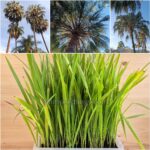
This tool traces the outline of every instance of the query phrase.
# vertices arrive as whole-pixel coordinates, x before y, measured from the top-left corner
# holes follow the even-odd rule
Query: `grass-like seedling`
[[[128,63],[119,63],[119,55],[108,55],[108,56],[101,54],[53,54],[53,60],[50,61],[49,55],[40,56],[40,61],[36,62],[33,54],[27,54],[28,65],[24,65],[24,69],[26,76],[24,80],[26,85],[25,88],[22,84],[9,60],[6,58],[9,66],[24,98],[15,97],[21,106],[13,105],[13,106],[19,113],[21,115],[29,129],[37,146],[42,147],[116,147],[116,143],[117,129],[120,122],[126,136],[126,126],[130,129],[142,150],[145,148],[129,122],[129,119],[141,116],[141,113],[134,116],[125,117],[125,112],[129,109],[131,105],[123,112],[122,107],[126,97],[130,90],[142,81],[146,76],[145,72],[147,65],[140,69],[135,71],[129,75],[122,86],[119,84],[127,67]],[[142,104],[137,104],[143,107],[149,109]]]

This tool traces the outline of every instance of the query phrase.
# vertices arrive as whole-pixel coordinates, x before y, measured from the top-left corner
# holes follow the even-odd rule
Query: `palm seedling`
[[[27,22],[31,25],[31,28],[33,32],[34,38],[35,48],[36,53],[37,51],[37,43],[36,36],[35,31],[36,33],[36,28],[43,18],[44,16],[45,11],[44,8],[39,5],[33,5],[29,6],[27,11],[26,12],[26,16],[25,14]]]
[[[130,90],[146,78],[146,66],[131,73],[127,78],[123,85],[120,85],[121,80],[124,73],[127,68],[128,63],[119,63],[119,55],[110,55],[108,56],[100,54],[73,54],[57,54],[40,56],[40,62],[37,63],[33,54],[27,54],[28,65],[24,65],[24,71],[26,76],[24,80],[26,86],[23,85],[12,66],[10,61],[6,58],[13,75],[21,91],[23,98],[16,97],[16,100],[21,106],[11,104],[18,112],[22,117],[30,131],[35,143],[39,147],[91,147],[116,147],[116,143],[117,129],[120,122],[126,135],[126,126],[130,129],[141,148],[141,149],[145,148],[128,120],[142,115],[140,114],[126,117],[126,111],[130,108],[131,104],[124,112],[122,109],[123,104]],[[142,104],[136,104],[138,105],[148,109],[147,107]],[[50,59],[51,55],[53,57],[52,62]]]
[[[14,23],[18,25],[18,22],[22,20],[24,13],[23,6],[20,5],[19,2],[11,1],[13,2],[9,2],[6,4],[6,8],[4,9],[5,17],[8,18],[11,23],[14,24]],[[7,47],[6,52],[7,54],[9,51],[11,36],[10,34],[9,36]]]

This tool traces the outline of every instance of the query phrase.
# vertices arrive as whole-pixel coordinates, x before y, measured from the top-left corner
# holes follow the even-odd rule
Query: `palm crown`
[[[11,38],[13,38],[18,39],[24,32],[23,31],[23,27],[20,27],[16,24],[12,23],[9,25],[8,32],[11,36]]]
[[[34,26],[36,25],[40,22],[40,18],[41,20],[44,16],[44,12],[45,14],[44,8],[39,5],[31,5],[26,12],[26,18],[27,22],[28,22],[32,25],[30,26]]]
[[[117,0],[111,0],[111,8],[114,9],[116,13],[121,13],[123,11],[127,12],[130,11],[135,11],[138,7],[139,9],[141,5],[140,0],[131,1],[129,0],[123,0],[117,1],[119,0],[115,1]]]
[[[11,1],[13,2],[8,2],[6,8],[5,7],[4,11],[6,18],[7,18],[12,22],[17,22],[21,21],[22,17],[23,19],[24,13],[23,6],[20,5],[19,2]]]
[[[48,25],[48,20],[46,19],[41,19],[37,25],[36,24],[35,30],[37,33],[41,33],[46,31],[48,29],[49,23]],[[32,28],[32,30],[33,30],[33,29]]]
[[[69,1],[65,2],[60,1],[58,2],[52,2],[52,6],[54,7],[55,5],[55,9],[52,9],[51,30],[51,32],[55,32],[53,37],[50,38],[52,39],[59,40],[59,47],[64,50],[62,51],[73,52],[80,52],[92,50],[95,51],[99,50],[99,48],[107,48],[108,46],[109,39],[106,35],[106,25],[105,23],[109,20],[109,16],[102,16],[102,12],[103,8],[101,4],[97,2],[78,1],[68,2]]]

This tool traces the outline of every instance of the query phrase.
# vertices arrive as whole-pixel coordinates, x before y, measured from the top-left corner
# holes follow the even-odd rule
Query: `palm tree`
[[[18,26],[18,22],[21,21],[24,15],[23,5],[22,7],[19,3],[20,2],[11,1],[13,2],[9,2],[6,4],[6,8],[4,9],[5,17],[9,19],[10,23],[11,21],[13,25],[15,22]],[[9,35],[7,46],[6,53],[10,52],[9,51],[11,36],[13,35]]]
[[[118,44],[118,45],[117,49],[121,49],[125,48],[125,46],[123,42],[124,41],[120,41]]]
[[[22,20],[24,13],[23,5],[22,7],[19,2],[13,1],[12,2],[8,2],[6,5],[6,8],[4,9],[5,17],[7,18],[12,22],[18,22]]]
[[[148,22],[149,21],[145,21],[142,16],[141,13],[141,12],[136,13],[138,14],[130,13],[126,15],[117,16],[117,17],[116,21],[114,25],[114,32],[118,32],[118,33],[121,37],[124,36],[125,32],[127,34],[126,39],[130,38],[132,42],[132,47],[134,52],[136,52],[135,47],[135,41],[134,39],[136,35],[136,33],[140,31],[143,26],[147,26]]]
[[[74,1],[71,2],[67,1],[60,1],[56,2],[51,1],[53,8],[51,11],[52,16],[51,19],[51,34],[51,39],[57,43],[59,42],[59,48],[64,51],[67,52],[84,52],[98,51],[100,47],[101,48],[105,48],[105,50],[108,46],[109,39],[106,35],[106,24],[109,19],[109,16],[103,16],[102,13],[104,7],[102,7],[102,2]]]
[[[25,14],[27,22],[30,23],[31,27],[32,31],[33,29],[34,39],[35,49],[37,52],[37,43],[36,36],[35,34],[37,25],[38,25],[43,18],[45,13],[45,12],[44,8],[39,5],[33,5],[29,6],[27,11],[26,12],[26,16]]]
[[[8,30],[9,36],[9,40],[8,41],[6,53],[10,52],[9,51],[10,43],[11,38],[14,38],[15,40],[15,47],[17,47],[17,40],[23,33],[23,27],[17,27],[19,26],[13,23],[12,22],[9,26]]]
[[[138,52],[141,46],[141,41],[139,35],[139,33],[137,33],[136,36],[136,40],[137,44],[136,42],[135,46],[138,50]]]
[[[17,40],[24,32],[23,31],[23,27],[19,27],[17,24],[11,23],[9,26],[8,32],[10,36],[10,37],[15,39],[15,46],[17,52]],[[9,46],[10,44],[10,39],[9,41]]]
[[[141,47],[142,47],[143,52],[147,52],[147,48],[146,43],[147,43],[147,39],[150,38],[150,32],[148,28],[148,26],[144,25],[140,28],[139,34],[138,32],[136,38],[137,36],[137,42],[139,42]]]
[[[28,35],[28,37],[27,38],[23,37],[22,38],[21,40],[17,41],[19,44],[19,46],[17,48],[18,52],[21,53],[30,53],[35,52],[34,45],[33,36]],[[16,51],[16,48],[15,48],[11,51],[14,52]],[[37,42],[37,44],[39,43],[41,42]]]
[[[122,12],[126,12],[133,11],[134,13],[135,10],[140,8],[141,4],[141,0],[133,0],[135,1],[131,0],[119,0],[121,1],[115,0],[111,0],[111,9],[112,9],[116,12],[114,13],[120,14]]]
[[[44,44],[48,53],[49,53],[49,51],[44,37],[43,32],[45,32],[48,28],[48,20],[46,19],[41,19],[39,23],[37,25],[35,29],[35,32],[40,33],[42,37]]]

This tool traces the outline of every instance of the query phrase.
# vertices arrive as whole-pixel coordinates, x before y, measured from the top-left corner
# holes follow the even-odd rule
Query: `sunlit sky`
[[[129,38],[126,42],[125,35],[123,38],[119,37],[117,31],[115,34],[113,30],[114,23],[116,19],[116,15],[114,11],[112,11],[111,14],[111,18],[110,25],[111,23],[110,30],[110,39],[111,37],[110,46],[111,48],[116,49],[118,45],[118,42],[122,40],[124,42],[125,46],[127,46],[131,48],[132,48],[131,40]],[[144,19],[148,21],[149,20],[150,22],[150,1],[142,1],[141,4],[141,8],[140,10]],[[150,50],[150,40],[148,40],[147,43],[147,49]],[[149,29],[150,31],[150,27],[149,25]]]
[[[3,9],[5,8],[6,4],[9,1],[1,1],[1,7],[0,11],[1,17],[0,19],[1,25],[0,24],[1,30],[1,37],[0,42],[1,40],[0,48],[0,52],[5,52],[6,50],[8,39],[9,35],[7,31],[8,30],[8,26],[10,23],[8,19],[4,17]],[[25,11],[26,11],[29,5],[35,4],[39,4],[43,7],[44,7],[46,12],[45,14],[45,18],[48,19],[50,25],[50,1],[46,0],[18,0],[22,6],[23,6]],[[26,37],[28,36],[26,35],[33,35],[33,33],[30,27],[30,24],[27,23],[25,18],[23,18],[23,19],[19,24],[19,25],[24,27],[24,34],[21,36]],[[44,35],[47,45],[49,48],[50,50],[50,28],[48,28],[48,29],[44,34]],[[41,42],[39,45],[38,43],[38,47],[45,51],[46,51],[44,44],[42,40],[42,38],[40,34],[36,34],[37,38],[37,41],[41,41]],[[12,50],[15,46],[15,40],[13,39],[11,39],[10,50]]]

